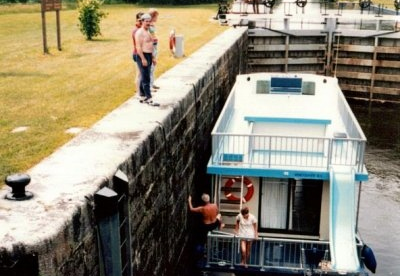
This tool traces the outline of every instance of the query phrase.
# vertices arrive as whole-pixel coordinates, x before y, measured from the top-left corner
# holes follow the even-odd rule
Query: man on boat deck
[[[201,241],[205,243],[206,241],[208,232],[221,227],[221,214],[217,213],[219,212],[218,207],[215,203],[210,203],[210,196],[207,194],[202,194],[202,199],[205,204],[204,206],[194,207],[193,208],[192,202],[192,198],[190,195],[188,199],[189,207],[190,211],[193,212],[202,214],[202,221],[203,223],[201,231]]]

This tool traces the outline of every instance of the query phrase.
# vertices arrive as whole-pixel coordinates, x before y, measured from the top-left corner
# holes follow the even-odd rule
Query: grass
[[[135,21],[135,14],[140,11],[147,11],[149,7],[136,5],[109,5],[102,8],[108,15],[101,23],[102,36],[92,41],[87,41],[79,31],[77,10],[72,9],[60,11],[62,52],[57,50],[56,24],[55,12],[46,12],[47,39],[49,54],[43,54],[42,32],[40,6],[36,5],[10,5],[0,6],[0,128],[0,188],[6,175],[25,171],[39,162],[73,137],[65,131],[73,127],[87,128],[135,94],[134,81],[135,67],[131,57],[132,45],[130,33]],[[181,61],[170,54],[168,40],[170,30],[174,28],[178,34],[184,35],[186,57],[194,52],[218,34],[226,29],[210,19],[216,14],[218,4],[210,5],[174,7],[168,6],[157,6],[160,14],[157,26],[157,34],[159,38],[159,59],[155,75],[160,75]],[[13,133],[12,129],[27,125],[28,131]]]

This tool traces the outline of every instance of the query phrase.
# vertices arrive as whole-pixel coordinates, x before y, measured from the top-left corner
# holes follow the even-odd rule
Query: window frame
[[[323,188],[323,180],[301,179],[301,184],[311,185],[315,185],[316,193],[318,193],[319,205],[318,209],[315,213],[318,217],[317,221],[318,223],[318,227],[315,227],[315,231],[294,230],[289,228],[291,215],[290,212],[293,211],[290,207],[293,200],[294,193],[297,183],[295,179],[291,178],[276,178],[260,177],[259,184],[260,182],[259,193],[259,199],[258,222],[259,220],[258,227],[260,232],[264,232],[282,234],[305,235],[310,236],[314,236],[319,235],[320,230],[321,214],[321,208]],[[279,181],[286,180],[288,185],[287,186],[288,192],[287,196],[286,223],[285,229],[272,228],[262,227],[262,205],[263,199],[262,195],[266,188],[265,186],[268,185],[268,179]],[[311,183],[314,182],[314,184]]]

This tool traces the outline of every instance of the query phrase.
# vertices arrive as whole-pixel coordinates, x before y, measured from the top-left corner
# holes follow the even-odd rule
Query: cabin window
[[[260,231],[264,231],[282,233],[288,233],[310,235],[319,235],[319,230],[321,203],[322,189],[322,180],[305,180],[263,178],[262,181],[260,199],[261,205],[260,212]]]
[[[256,85],[256,94],[269,94],[269,85],[270,85],[269,81],[263,80],[257,80]]]
[[[306,95],[315,95],[315,82],[309,82],[305,81],[304,83],[303,81],[303,93],[301,94]]]

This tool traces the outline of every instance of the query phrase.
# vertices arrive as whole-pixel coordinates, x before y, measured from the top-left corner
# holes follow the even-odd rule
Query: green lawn
[[[104,6],[103,10],[109,14],[101,23],[102,36],[92,41],[87,41],[79,31],[77,10],[61,10],[61,31],[62,51],[57,51],[56,23],[55,12],[46,13],[49,54],[43,54],[41,18],[39,5],[13,5],[0,7],[0,132],[0,187],[6,175],[17,172],[24,172],[54,151],[74,136],[64,131],[72,127],[88,128],[106,114],[134,95],[134,80],[135,68],[131,58],[132,43],[130,33],[135,21],[135,14],[139,11],[147,11],[149,7],[134,5],[118,5]],[[186,56],[191,54],[218,34],[227,29],[211,19],[216,14],[217,4],[211,5],[176,7],[166,6],[157,7],[160,13],[157,29],[160,45],[159,59],[156,74],[160,75],[181,61],[170,54],[168,40],[170,30],[174,28],[178,34],[184,34]],[[27,125],[28,131],[13,133],[12,129]]]

